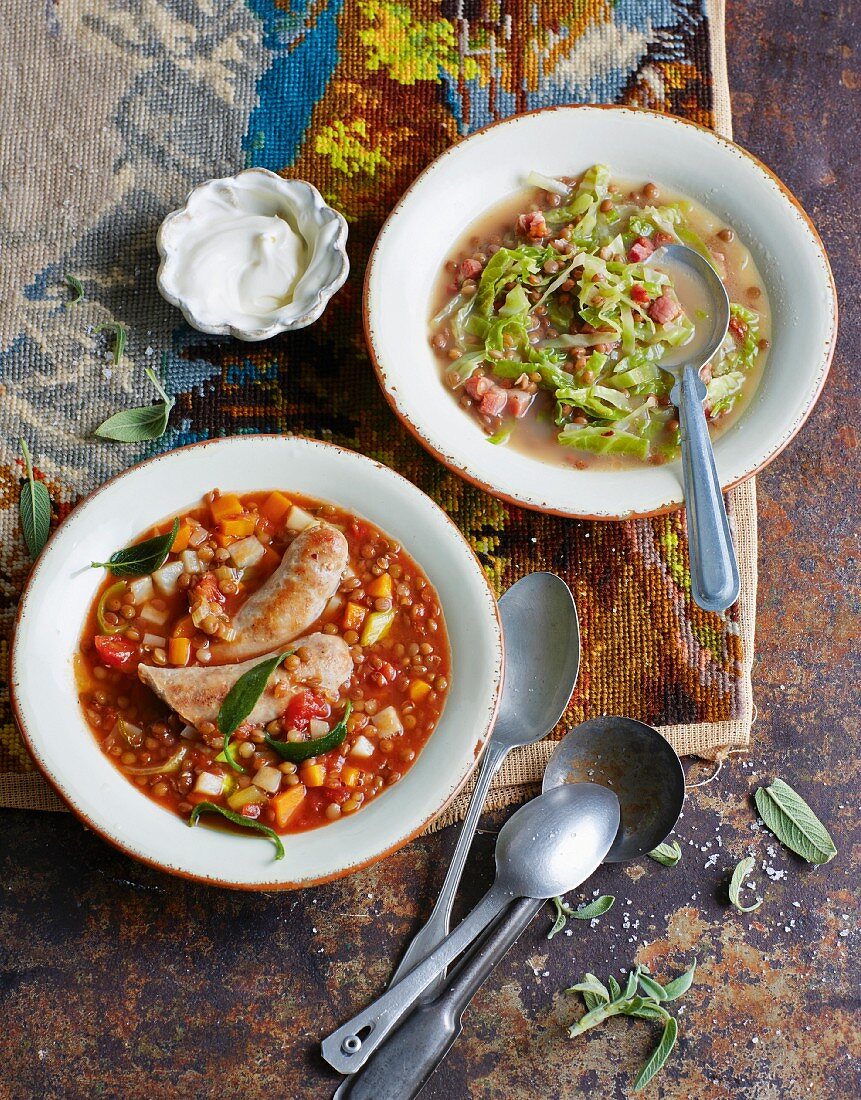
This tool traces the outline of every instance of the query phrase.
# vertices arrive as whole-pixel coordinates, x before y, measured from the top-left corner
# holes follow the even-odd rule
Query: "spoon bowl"
[[[716,354],[726,336],[730,319],[730,301],[726,288],[712,265],[703,255],[692,248],[679,244],[670,244],[662,247],[661,258],[666,260],[669,267],[683,272],[683,276],[696,281],[704,291],[709,305],[708,316],[701,322],[697,322],[695,336],[691,342],[671,350],[661,361],[661,367],[673,373],[678,382],[683,366],[689,363],[698,371]],[[675,398],[671,398],[674,404],[679,405]]]

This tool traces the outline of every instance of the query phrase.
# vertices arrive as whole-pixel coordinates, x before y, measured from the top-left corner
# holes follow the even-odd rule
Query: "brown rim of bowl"
[[[382,236],[406,199],[432,168],[468,141],[491,130],[525,117],[559,111],[592,110],[618,111],[655,117],[702,132],[735,150],[755,165],[772,180],[805,222],[823,257],[832,295],[832,329],[824,366],[813,394],[806,408],[785,439],[756,466],[739,477],[721,486],[725,492],[753,477],[782,452],[801,430],[817,403],[829,373],[835,350],[838,326],[838,302],[835,282],[826,250],[811,219],[795,196],[773,171],[748,150],[708,127],[674,115],[642,108],[613,104],[572,104],[549,106],[513,115],[484,126],[446,149],[421,171],[402,194],[384,222],[370,252],[363,282],[362,313],[366,345],[381,389],[390,408],[402,424],[421,445],[450,471],[474,486],[512,505],[541,513],[574,519],[615,522],[665,515],[683,509],[684,501],[670,503],[647,510],[614,515],[602,515],[559,509],[521,500],[479,479],[436,448],[399,407],[393,393],[385,383],[371,333],[368,298],[370,277]]]
[[[33,564],[20,598],[14,621],[8,662],[10,698],[14,720],[28,752],[44,778],[72,813],[89,829],[106,842],[137,861],[165,873],[206,885],[251,892],[265,892],[301,889],[320,885],[342,878],[371,866],[402,848],[422,832],[446,811],[474,773],[488,744],[497,717],[505,671],[505,652],[504,637],[497,601],[481,562],[456,524],[435,501],[401,474],[375,459],[336,444],[306,436],[275,433],[261,433],[249,436],[226,436],[200,441],[154,455],[114,475],[78,502],[56,528]],[[74,805],[35,748],[19,705],[14,671],[18,632],[25,605],[46,550],[56,535],[78,511],[120,479],[140,469],[185,451],[219,445],[227,440],[295,439],[355,455],[397,477],[425,496],[450,525],[467,548],[478,567],[494,612],[500,665],[495,681],[492,708],[487,724],[477,740],[472,763],[463,778],[447,796],[443,804],[412,831],[375,856],[330,874],[298,882],[254,883],[235,883],[169,866],[142,854],[96,825],[83,810]]]

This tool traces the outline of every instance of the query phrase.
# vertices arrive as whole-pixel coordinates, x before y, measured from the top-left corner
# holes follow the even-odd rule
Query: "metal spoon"
[[[616,863],[638,858],[661,843],[675,826],[684,801],[684,775],[680,760],[668,742],[654,728],[631,719],[602,717],[583,723],[568,733],[559,743],[545,770],[543,785],[545,791],[586,778],[611,787],[621,803],[621,826],[603,862]],[[544,903],[528,898],[514,902],[466,954],[446,981],[444,990],[434,1001],[419,1004],[364,1069],[344,1082],[335,1095],[353,1100],[414,1100],[461,1033],[463,1013],[487,977],[535,916]]]
[[[493,886],[460,925],[431,954],[394,987],[323,1041],[321,1048],[324,1059],[341,1073],[352,1073],[362,1066],[435,977],[491,923],[515,897],[546,899],[571,890],[588,878],[610,850],[620,825],[619,799],[608,789],[593,783],[575,783],[553,788],[524,805],[506,823],[498,835],[496,847],[496,876]]]
[[[710,304],[709,317],[711,328],[707,339],[693,361],[661,360],[661,367],[671,372],[676,381],[669,397],[679,412],[684,493],[687,512],[691,567],[692,597],[698,605],[708,611],[723,611],[735,602],[739,593],[739,572],[711,442],[702,403],[706,396],[706,388],[698,373],[718,351],[726,335],[730,318],[730,304],[726,289],[714,268],[698,251],[680,244],[671,244],[662,249],[671,267],[676,264],[684,266],[705,286]]]
[[[390,988],[434,950],[448,934],[453,901],[491,782],[511,749],[541,740],[555,727],[569,701],[576,681],[580,662],[579,624],[571,590],[557,575],[547,572],[535,572],[520,579],[504,593],[499,602],[506,652],[505,677],[497,721],[480,766],[477,781],[440,894],[426,924],[415,935],[390,981]],[[437,992],[445,976],[444,970],[425,995],[430,998]],[[537,638],[552,639],[552,644],[539,648]]]

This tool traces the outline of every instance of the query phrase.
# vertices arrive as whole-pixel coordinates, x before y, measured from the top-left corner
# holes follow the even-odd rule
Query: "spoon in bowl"
[[[499,603],[505,646],[505,676],[496,724],[482,760],[472,798],[439,897],[426,923],[413,938],[390,981],[390,988],[434,950],[447,936],[454,898],[491,782],[511,749],[541,740],[556,726],[569,701],[576,682],[580,661],[579,623],[571,590],[560,577],[548,572],[534,572],[520,579],[501,596]],[[433,997],[445,976],[444,970],[438,979],[432,982],[425,996]],[[539,648],[539,639],[552,639],[552,645]]]
[[[730,303],[724,284],[708,260],[695,250],[684,245],[670,244],[661,250],[669,268],[679,267],[689,274],[706,290],[710,330],[705,338],[697,340],[697,351],[693,358],[686,356],[684,347],[680,348],[681,359],[664,358],[659,365],[674,375],[675,381],[670,397],[679,414],[684,495],[687,512],[692,596],[699,606],[708,611],[723,611],[735,602],[739,593],[739,572],[703,405],[707,390],[698,372],[716,353],[725,339],[730,319]]]
[[[570,731],[558,744],[546,768],[542,788],[544,792],[585,778],[610,787],[620,800],[622,822],[604,862],[609,864],[639,858],[660,844],[675,826],[685,798],[684,775],[680,760],[668,742],[652,727],[631,719],[604,716],[585,722]],[[414,1100],[461,1033],[463,1014],[481,985],[539,911],[543,903],[527,897],[515,902],[463,957],[445,983],[444,990],[432,1001],[419,1004],[363,1070],[342,1082],[334,1097],[355,1100]]]
[[[611,848],[620,825],[620,801],[610,789],[593,783],[579,782],[555,787],[522,806],[505,824],[496,839],[496,876],[493,885],[472,911],[436,949],[384,995],[326,1038],[320,1045],[324,1059],[343,1074],[358,1071],[426,989],[455,957],[461,953],[515,898],[547,899],[575,888],[593,873]]]

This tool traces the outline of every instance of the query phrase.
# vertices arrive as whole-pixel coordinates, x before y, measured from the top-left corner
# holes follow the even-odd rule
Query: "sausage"
[[[294,671],[280,666],[270,678],[266,688],[246,720],[255,725],[262,725],[277,718],[285,712],[292,696],[308,688],[335,694],[352,675],[353,665],[349,648],[341,637],[316,633],[295,641],[293,648],[307,650],[299,666]],[[140,664],[138,668],[139,679],[190,725],[199,727],[203,721],[215,722],[225,697],[241,675],[275,653],[269,653],[242,663],[232,665],[180,668],[164,668]]]
[[[326,524],[319,524],[303,530],[286,551],[279,566],[259,590],[252,594],[235,616],[232,624],[237,633],[233,641],[217,643],[211,647],[213,663],[231,663],[262,655],[281,648],[309,628],[321,615],[327,602],[337,589],[348,562],[348,545],[345,536],[336,528]]]

